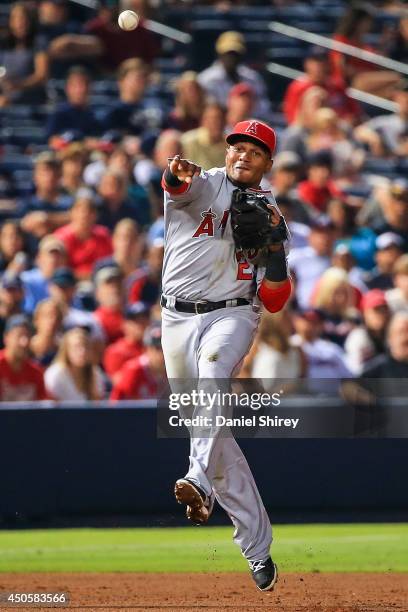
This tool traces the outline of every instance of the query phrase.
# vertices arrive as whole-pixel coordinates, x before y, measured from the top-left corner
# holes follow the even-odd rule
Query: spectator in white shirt
[[[93,365],[91,345],[89,334],[81,328],[74,328],[67,332],[62,339],[59,351],[53,363],[46,371],[44,376],[47,392],[57,401],[75,401],[98,400],[102,399],[105,393],[103,376],[102,372],[98,366]]]
[[[302,350],[297,346],[293,346],[291,342],[292,326],[291,316],[287,309],[274,314],[264,313],[256,340],[244,363],[242,375],[246,377],[261,379],[264,389],[269,392],[273,392],[276,384],[282,386],[282,379],[297,379],[303,377],[306,371],[306,362]]]
[[[240,82],[244,82],[250,85],[254,90],[257,102],[254,111],[254,117],[262,119],[267,119],[271,110],[265,83],[259,73],[242,63],[246,50],[245,40],[241,33],[233,31],[227,31],[220,35],[216,42],[216,50],[218,58],[212,65],[199,74],[198,81],[208,94],[215,98],[217,102],[225,106],[231,89],[235,85]]]

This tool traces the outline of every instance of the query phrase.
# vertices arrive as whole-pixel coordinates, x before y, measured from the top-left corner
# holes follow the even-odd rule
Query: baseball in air
[[[127,31],[131,31],[137,28],[139,22],[139,18],[137,14],[131,10],[125,10],[119,14],[118,23],[121,29]]]

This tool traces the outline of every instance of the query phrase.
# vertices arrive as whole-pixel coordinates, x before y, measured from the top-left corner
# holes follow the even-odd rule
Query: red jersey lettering
[[[214,220],[218,216],[214,213],[210,207],[209,210],[201,213],[203,219],[199,226],[193,235],[193,237],[198,237],[205,234],[210,237],[214,237]]]
[[[225,210],[223,214],[222,218],[219,224],[218,229],[222,228],[222,230],[224,230],[226,226],[228,219],[230,211],[229,210]]]

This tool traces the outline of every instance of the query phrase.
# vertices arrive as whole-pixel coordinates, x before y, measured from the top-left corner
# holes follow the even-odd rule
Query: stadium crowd
[[[160,340],[160,287],[164,242],[163,201],[160,181],[168,159],[178,153],[206,168],[224,165],[226,132],[237,122],[249,118],[265,120],[278,130],[278,149],[269,178],[273,192],[292,234],[289,262],[294,288],[289,306],[275,316],[264,312],[259,332],[240,376],[268,379],[285,378],[404,377],[408,375],[408,82],[398,73],[318,46],[302,46],[303,76],[285,83],[284,96],[275,95],[275,76],[265,74],[266,61],[251,62],[246,33],[234,29],[216,33],[205,68],[199,70],[183,44],[170,43],[147,28],[146,16],[161,21],[162,11],[187,10],[189,3],[134,0],[120,2],[142,16],[136,32],[122,32],[116,25],[118,2],[104,1],[96,13],[65,0],[41,0],[2,5],[0,57],[0,402],[50,399],[61,401],[144,399],[157,396],[166,378]],[[401,62],[407,62],[408,14],[402,2],[378,3],[379,18],[368,5],[348,5],[340,0],[332,3],[341,13],[334,30],[327,31],[335,40],[380,53]],[[357,101],[349,95],[351,86],[395,104],[389,112]],[[223,18],[249,4],[244,2],[201,2]],[[298,2],[251,2],[258,7],[297,8]]]

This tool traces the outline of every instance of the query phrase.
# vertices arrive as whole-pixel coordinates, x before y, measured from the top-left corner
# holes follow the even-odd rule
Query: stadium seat
[[[16,126],[12,127],[4,127],[0,129],[0,141],[7,143],[25,146],[33,144],[44,144],[47,142],[46,131],[44,127],[25,127],[27,126],[19,127]]]
[[[9,154],[0,160],[0,172],[22,172],[31,173],[33,166],[32,160],[28,156],[24,155],[15,155]]]
[[[298,70],[303,70],[303,62],[305,55],[304,47],[298,47],[291,48],[283,47],[275,47],[268,49],[267,56],[270,61],[280,63],[288,67],[297,69]]]

